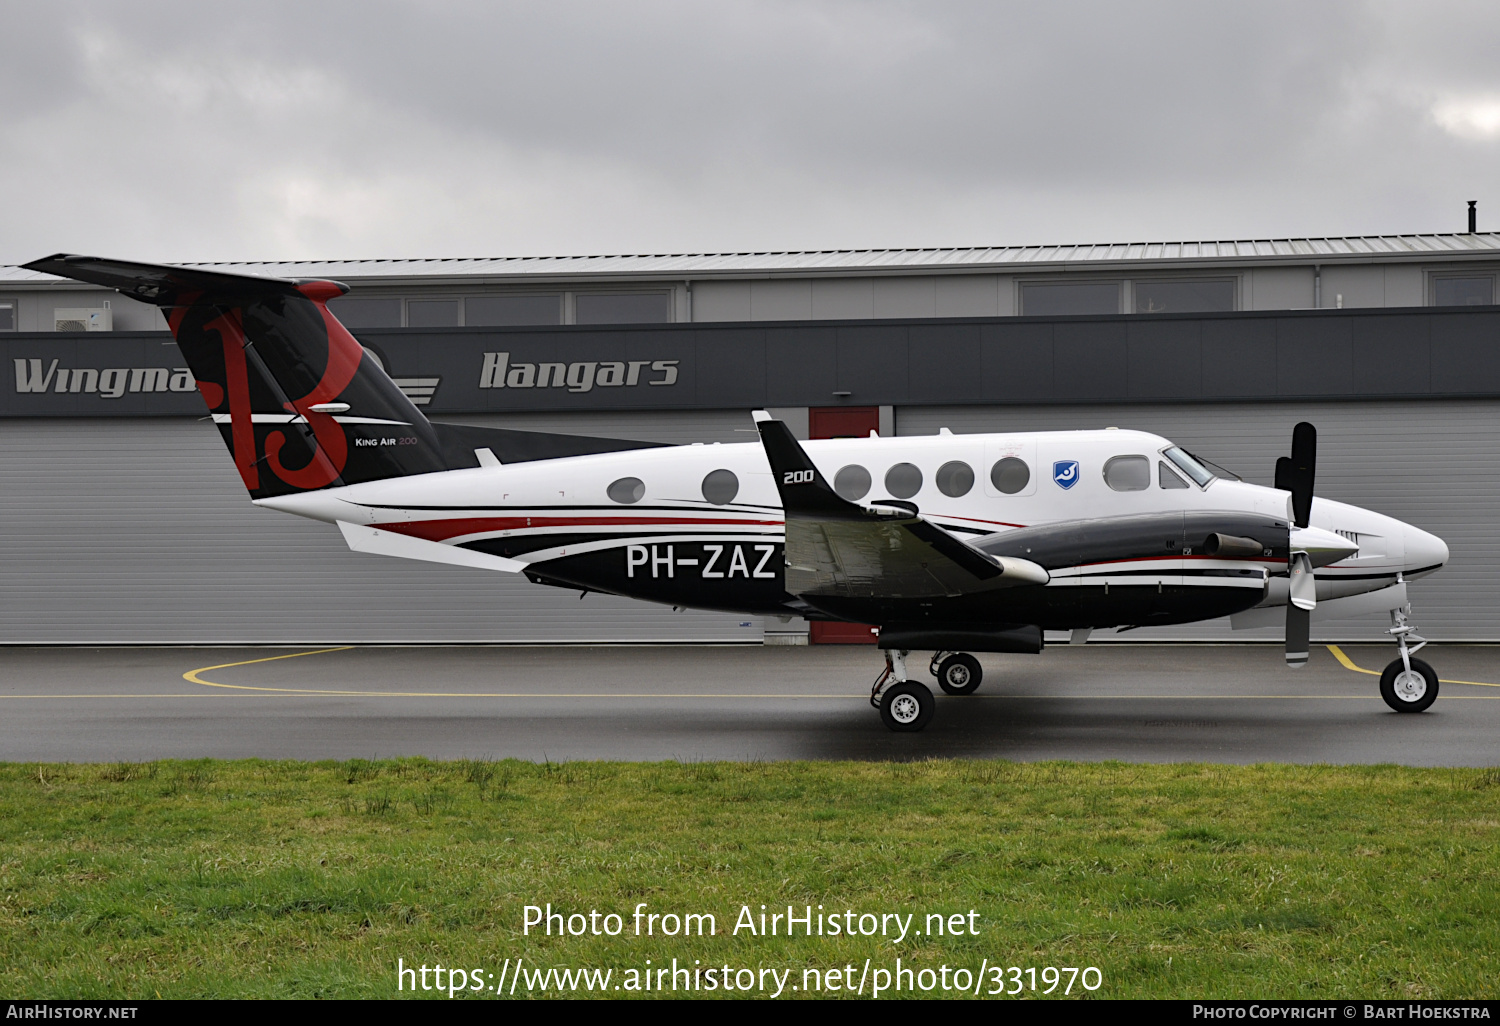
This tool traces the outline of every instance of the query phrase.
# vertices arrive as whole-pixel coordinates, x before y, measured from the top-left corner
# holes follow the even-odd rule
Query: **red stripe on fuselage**
[[[761,520],[665,517],[517,517],[459,518],[371,525],[379,529],[432,541],[444,541],[452,538],[481,533],[554,527],[676,526],[696,525],[725,526],[766,526],[783,527],[782,520]]]

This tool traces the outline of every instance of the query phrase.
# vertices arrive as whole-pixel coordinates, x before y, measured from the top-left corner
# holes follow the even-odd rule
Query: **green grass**
[[[1500,773],[1494,770],[1185,765],[1157,766],[992,763],[532,764],[400,762],[166,762],[135,765],[0,765],[0,992],[12,997],[393,996],[396,960],[493,970],[521,955],[529,964],[626,968],[669,962],[792,969],[794,985],[805,967],[917,965],[1098,966],[1105,997],[1493,997],[1500,992]],[[979,912],[979,936],[890,939],[729,935],[741,904],[880,913]],[[653,912],[714,912],[718,937],[522,937],[522,906],[549,902],[566,910],[628,913],[641,901]]]

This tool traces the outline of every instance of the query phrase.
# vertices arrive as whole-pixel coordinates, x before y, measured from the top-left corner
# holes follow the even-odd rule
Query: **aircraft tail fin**
[[[385,373],[379,364],[328,310],[327,302],[349,291],[336,281],[262,278],[219,272],[59,254],[24,265],[30,269],[105,286],[161,308],[253,499],[447,469],[443,446],[430,423]]]

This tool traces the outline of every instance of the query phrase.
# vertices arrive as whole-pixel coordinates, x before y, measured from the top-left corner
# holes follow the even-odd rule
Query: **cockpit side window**
[[[1158,461],[1158,480],[1160,489],[1189,489],[1187,482],[1168,466],[1166,462]]]
[[[1216,476],[1195,459],[1178,447],[1173,446],[1163,451],[1163,455],[1169,460],[1180,470],[1201,487],[1206,487]]]

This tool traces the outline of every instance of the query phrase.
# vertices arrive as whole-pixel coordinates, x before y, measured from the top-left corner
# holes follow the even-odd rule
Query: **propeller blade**
[[[1301,668],[1308,660],[1310,629],[1310,612],[1316,605],[1316,585],[1311,557],[1304,551],[1291,552],[1288,566],[1290,583],[1285,632],[1285,657],[1288,665],[1293,668]]]
[[[1315,479],[1316,451],[1316,429],[1310,422],[1300,422],[1294,427],[1291,456],[1277,459],[1275,474],[1275,487],[1292,493],[1293,521],[1297,527],[1306,528],[1309,522]]]
[[[1310,643],[1310,611],[1288,604],[1287,609],[1285,636],[1285,658],[1288,666],[1295,669],[1303,667],[1308,662]]]
[[[1306,551],[1291,552],[1289,562],[1290,604],[1298,609],[1309,611],[1316,607],[1316,582],[1311,558]]]

